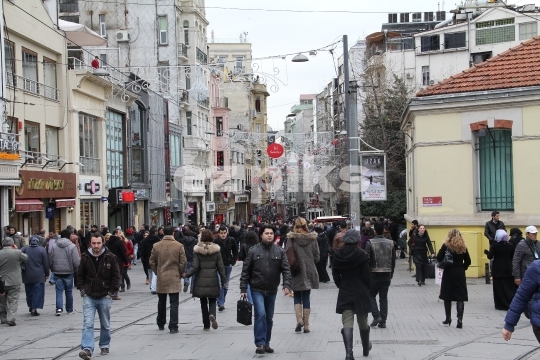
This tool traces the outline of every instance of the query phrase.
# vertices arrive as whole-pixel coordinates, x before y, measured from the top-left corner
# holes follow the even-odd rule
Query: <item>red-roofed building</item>
[[[535,180],[540,172],[536,164],[540,163],[540,37],[536,37],[488,60],[421,91],[410,102],[403,116],[402,129],[408,134],[406,150],[407,176],[407,221],[415,220],[429,228],[430,237],[439,249],[450,228],[460,229],[467,244],[473,263],[467,273],[468,277],[484,276],[484,264],[488,262],[482,250],[490,248],[484,233],[484,224],[491,219],[491,211],[500,211],[500,217],[508,230],[513,227],[523,227],[540,223],[540,216],[536,205],[540,202],[540,193]]]

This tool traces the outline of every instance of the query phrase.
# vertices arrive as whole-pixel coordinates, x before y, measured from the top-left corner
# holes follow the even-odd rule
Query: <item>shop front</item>
[[[77,186],[75,173],[60,173],[39,171],[23,170],[19,170],[19,176],[20,184],[15,189],[15,213],[10,222],[11,225],[16,227],[25,237],[37,233],[41,229],[58,232],[63,229],[68,225],[74,225],[75,221],[73,212],[77,204]]]
[[[249,202],[249,195],[235,195],[234,219],[235,220],[239,223],[248,221],[248,210],[247,206]]]
[[[14,215],[14,212],[12,207],[13,203],[12,191],[13,187],[20,185],[19,174],[19,156],[17,152],[21,144],[16,139],[16,135],[9,133],[0,133],[0,215],[0,229],[2,229],[6,226],[9,225],[10,217]]]
[[[133,190],[117,189],[110,189],[108,199],[108,228],[111,230],[119,226],[124,229],[133,224],[132,220],[130,217],[130,207],[135,203],[135,194]]]
[[[168,209],[167,206],[167,202],[150,202],[150,226],[154,226],[158,227],[166,225],[166,221],[165,216],[166,215],[165,210]]]
[[[142,224],[149,224],[149,210],[150,190],[146,188],[141,189],[135,189],[134,218],[133,224],[138,230]]]

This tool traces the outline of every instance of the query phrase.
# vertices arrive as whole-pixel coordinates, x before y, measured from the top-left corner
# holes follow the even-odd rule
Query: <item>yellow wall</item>
[[[421,142],[450,141],[457,140],[461,140],[461,114],[457,113],[452,114],[442,114],[423,116],[417,116],[415,119],[415,133],[414,140],[416,143]],[[433,131],[434,127],[437,131]]]
[[[540,135],[540,122],[538,121],[538,117],[540,113],[540,106],[532,106],[530,107],[526,107],[522,109],[523,123],[523,135],[529,136],[532,135]]]

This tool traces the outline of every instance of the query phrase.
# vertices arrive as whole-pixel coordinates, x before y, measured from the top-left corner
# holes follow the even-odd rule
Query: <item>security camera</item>
[[[85,167],[83,166],[85,165],[79,162],[75,162],[75,165],[77,165],[81,167]]]

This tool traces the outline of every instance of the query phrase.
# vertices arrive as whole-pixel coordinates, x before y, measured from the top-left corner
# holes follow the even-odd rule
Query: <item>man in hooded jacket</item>
[[[56,316],[60,316],[63,312],[63,296],[65,291],[66,301],[66,310],[68,314],[74,313],[73,302],[73,287],[75,274],[80,264],[80,257],[76,245],[72,243],[69,239],[70,234],[68,230],[61,231],[61,238],[55,241],[49,253],[49,263],[50,269],[55,275],[56,299]]]
[[[371,304],[369,290],[371,283],[369,260],[368,254],[358,246],[360,238],[360,233],[355,230],[351,229],[346,231],[342,239],[343,245],[333,253],[332,274],[335,284],[339,289],[336,307],[336,312],[342,315],[342,319],[343,327],[341,331],[346,351],[346,360],[353,360],[353,349],[354,315],[356,314],[359,327],[364,356],[368,356],[372,346],[369,340],[370,328],[368,322],[368,315],[371,311]]]

